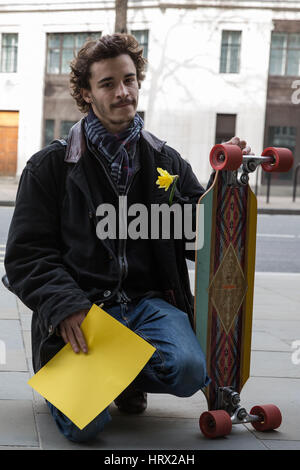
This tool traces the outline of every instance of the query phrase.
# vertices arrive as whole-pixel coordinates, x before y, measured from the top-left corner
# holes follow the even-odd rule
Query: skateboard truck
[[[247,155],[242,154],[242,150],[238,146],[229,144],[216,144],[212,149],[210,153],[210,162],[212,167],[216,170],[227,170],[227,182],[228,186],[246,186],[249,181],[249,173],[254,172],[260,164],[265,172],[285,172],[289,171],[293,164],[293,156],[291,151],[286,148],[269,147],[263,150],[262,155]],[[238,177],[238,169],[242,166],[242,172]]]
[[[270,165],[274,165],[275,163],[275,158],[272,156],[263,156],[247,155],[243,155],[243,159],[242,172],[239,178],[239,184],[243,185],[247,185],[249,181],[249,176],[248,174],[255,171],[259,165],[265,163],[269,163]]]
[[[267,163],[271,165],[275,163],[275,158],[271,156],[263,156],[247,155],[243,155],[242,160],[242,171],[240,175],[238,175],[238,170],[227,171],[227,182],[228,186],[236,186],[240,185],[245,186],[249,183],[249,173],[254,172],[260,164]],[[220,162],[225,162],[226,157],[222,154],[217,157]]]
[[[277,429],[280,425],[282,421],[281,413],[278,407],[272,404],[253,406],[249,414],[244,407],[240,406],[240,395],[230,386],[217,388],[217,409],[207,411],[201,414],[199,421],[200,428],[205,437],[212,438],[223,437],[230,434],[233,424],[242,424],[251,423],[255,430],[260,431],[265,431]]]
[[[240,405],[240,397],[239,393],[234,390],[233,387],[219,387],[217,391],[217,405],[218,409],[224,410],[230,415],[232,424],[239,424],[253,422],[257,421],[261,421],[260,415],[253,415],[247,412],[245,408]]]

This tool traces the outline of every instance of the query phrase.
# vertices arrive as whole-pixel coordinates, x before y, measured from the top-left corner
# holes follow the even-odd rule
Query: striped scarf
[[[112,177],[115,181],[118,187],[120,194],[124,194],[127,186],[132,169],[134,152],[132,151],[140,137],[140,133],[144,124],[142,119],[137,113],[135,116],[130,127],[118,134],[112,134],[107,131],[94,113],[91,106],[89,112],[85,119],[84,123],[86,136],[93,148],[96,150],[97,154],[101,152],[106,158],[110,167]]]

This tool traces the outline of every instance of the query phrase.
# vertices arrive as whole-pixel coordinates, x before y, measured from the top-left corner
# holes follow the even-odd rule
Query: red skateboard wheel
[[[226,411],[222,410],[216,410],[212,411],[208,411],[201,414],[199,421],[199,425],[201,430],[205,437],[209,438],[213,438],[220,437],[230,434],[232,428],[232,424],[230,416]]]
[[[277,428],[281,425],[282,420],[282,416],[280,411],[278,407],[272,404],[267,404],[269,405],[255,406],[251,409],[250,414],[257,415],[261,417],[261,421],[257,421],[251,422],[252,425],[256,430],[261,431],[273,430]]]
[[[217,144],[211,149],[210,156],[210,163],[212,167],[216,170],[237,170],[241,165],[243,156],[242,151],[239,146],[228,144]]]
[[[273,163],[270,162],[262,163],[262,167],[264,171],[269,172],[288,172],[292,168],[293,164],[293,160],[294,160],[292,152],[287,148],[269,147],[263,150],[262,156],[271,156],[275,159]]]

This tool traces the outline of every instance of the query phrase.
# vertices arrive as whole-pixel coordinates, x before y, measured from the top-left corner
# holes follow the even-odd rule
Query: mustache
[[[116,103],[114,103],[110,106],[115,107],[117,107],[121,105],[133,104],[133,106],[136,102],[136,100],[134,99],[124,99],[126,100],[121,100]]]

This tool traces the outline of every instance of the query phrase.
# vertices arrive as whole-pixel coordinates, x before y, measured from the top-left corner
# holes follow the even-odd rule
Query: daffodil
[[[176,183],[179,177],[178,175],[172,175],[168,173],[169,172],[161,168],[157,168],[157,170],[160,175],[157,180],[156,183],[161,189],[165,189],[166,192],[169,189],[170,185],[173,185],[171,191],[169,200],[169,204],[171,205],[174,194]]]

